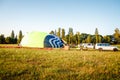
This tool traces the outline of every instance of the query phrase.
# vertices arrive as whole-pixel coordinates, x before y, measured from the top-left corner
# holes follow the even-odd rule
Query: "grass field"
[[[101,51],[103,52],[95,51],[88,51],[70,50],[66,51],[61,49],[48,50],[36,49],[15,48],[0,48],[0,80],[119,80],[120,78],[120,51],[116,52],[108,51]]]

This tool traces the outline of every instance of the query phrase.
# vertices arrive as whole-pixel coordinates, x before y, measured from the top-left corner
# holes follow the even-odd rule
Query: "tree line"
[[[103,36],[99,34],[98,28],[95,29],[95,32],[92,36],[91,34],[76,32],[74,35],[73,28],[69,28],[67,35],[66,32],[64,28],[58,28],[58,30],[53,31],[53,30],[49,33],[52,34],[56,35],[66,42],[66,44],[71,45],[76,45],[82,43],[94,43],[92,44],[99,43],[105,43],[116,44],[120,44],[120,30],[117,28],[115,29],[113,34],[111,35],[109,35]],[[4,34],[1,34],[0,37],[0,44],[19,44],[23,37],[22,31],[20,30],[18,35],[15,35],[14,31],[12,30],[11,34],[10,35],[10,36],[5,37]]]
[[[16,34],[16,37],[13,29],[10,35],[10,36],[5,37],[4,34],[1,34],[0,37],[0,44],[19,44],[23,37],[22,31],[20,29],[18,36]]]
[[[95,29],[95,33],[93,35],[85,33],[76,32],[74,35],[73,30],[73,28],[69,28],[69,30],[67,34],[65,34],[65,29],[63,28],[58,28],[58,31],[55,30],[54,32],[53,30],[49,33],[52,34],[57,35],[59,37],[65,41],[67,41],[65,42],[69,45],[76,45],[82,43],[94,43],[92,44],[99,43],[105,43],[116,44],[120,44],[120,30],[117,28],[115,29],[113,34],[111,35],[109,35],[103,36],[99,34],[98,28]]]

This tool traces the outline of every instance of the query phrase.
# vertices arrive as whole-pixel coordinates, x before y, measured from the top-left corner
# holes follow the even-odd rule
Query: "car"
[[[107,50],[118,51],[118,47],[114,46],[112,46],[108,43],[96,43],[95,45],[95,49],[100,50],[98,51]]]
[[[89,48],[93,49],[93,47],[94,47],[92,43],[84,43],[81,45],[85,48]]]

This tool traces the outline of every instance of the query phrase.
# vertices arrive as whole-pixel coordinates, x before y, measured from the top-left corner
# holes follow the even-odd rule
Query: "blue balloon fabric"
[[[47,48],[59,48],[63,47],[63,43],[64,44],[62,40],[58,37],[54,35],[50,35],[50,34],[46,36],[44,40],[44,47]]]

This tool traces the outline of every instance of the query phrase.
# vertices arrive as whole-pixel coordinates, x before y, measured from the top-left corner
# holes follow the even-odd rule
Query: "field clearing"
[[[18,46],[18,44],[0,44],[0,46]]]
[[[62,80],[60,79],[67,80],[119,80],[120,78],[120,51],[116,52],[110,51],[100,51],[102,52],[96,51],[81,51],[73,49],[66,51],[68,50],[56,49],[50,50],[34,49],[16,48],[0,48],[0,80]]]

